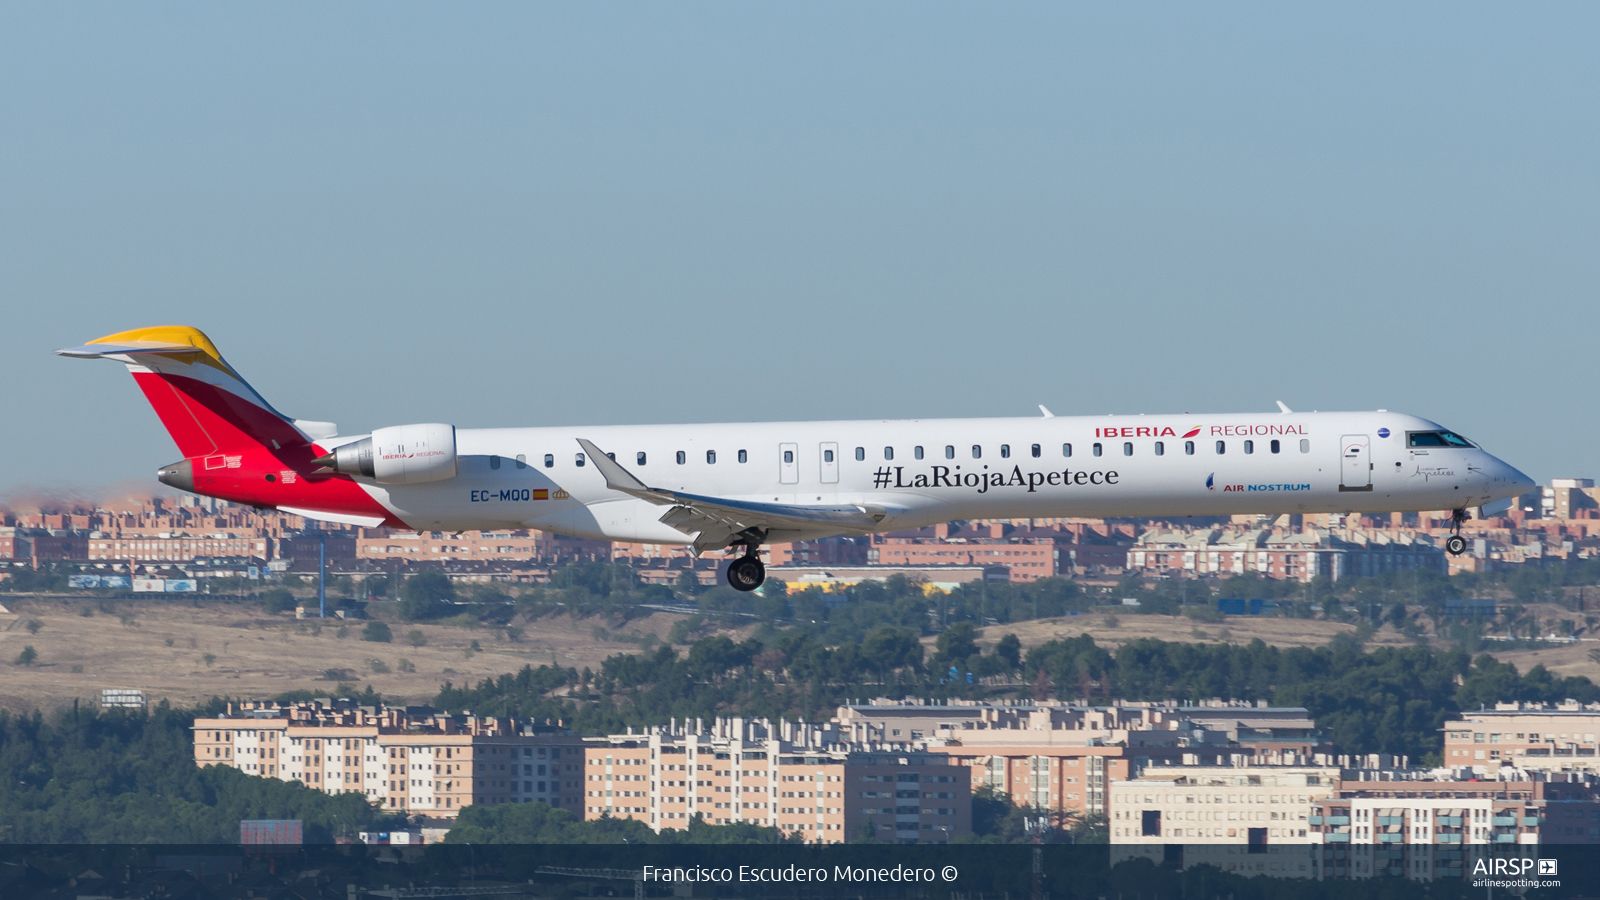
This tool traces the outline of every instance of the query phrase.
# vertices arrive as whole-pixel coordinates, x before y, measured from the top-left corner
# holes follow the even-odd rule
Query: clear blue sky
[[[1404,409],[1446,422],[1537,477],[1599,474],[1600,423],[1592,411],[1600,270],[1598,7],[1578,4],[795,4],[13,3],[0,6],[0,415],[0,492],[145,479],[178,454],[120,366],[52,358],[51,350],[131,327],[182,322],[204,328],[255,387],[289,415],[337,421],[346,433],[415,420],[487,425],[1036,414],[1270,410],[1279,398],[1297,409]]]

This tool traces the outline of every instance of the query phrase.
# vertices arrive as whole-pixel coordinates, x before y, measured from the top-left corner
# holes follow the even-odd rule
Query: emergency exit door
[[[1341,478],[1340,491],[1372,491],[1371,477],[1372,471],[1370,448],[1370,437],[1366,435],[1345,435],[1341,441]]]
[[[838,448],[837,443],[825,442],[820,444],[820,482],[824,484],[837,484],[839,480],[839,471]]]
[[[781,443],[780,448],[780,484],[797,484],[799,467],[798,458],[798,443]]]

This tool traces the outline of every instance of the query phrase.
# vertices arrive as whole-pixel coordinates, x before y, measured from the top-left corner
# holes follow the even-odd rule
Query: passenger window
[[[824,462],[830,463],[834,462],[834,450],[823,450],[823,458]]]
[[[1155,455],[1160,456],[1164,456],[1164,443],[1159,441],[1155,442],[1154,449]]]
[[[794,464],[794,452],[786,449],[783,454],[783,462],[786,464]]]
[[[544,468],[553,468],[554,464],[554,454],[544,454]]]
[[[913,453],[914,459],[920,460],[924,458],[924,450],[922,446],[918,445],[914,447]]]
[[[585,464],[585,459],[584,454],[580,452],[575,455],[575,465],[582,468]]]
[[[1102,454],[1102,445],[1097,442],[1092,445],[1092,455],[1099,458]]]
[[[706,460],[707,464],[716,464],[716,452],[713,450],[706,450]]]
[[[980,459],[982,455],[981,445],[973,445],[971,449],[973,459]]]
[[[1253,454],[1253,440],[1247,440],[1243,442],[1243,449],[1245,454]]]
[[[953,445],[945,445],[945,459],[954,459],[955,453]]]
[[[855,447],[855,459],[858,461],[864,461],[865,457],[865,452],[864,447]]]
[[[1226,446],[1224,441],[1217,441],[1215,445],[1215,450],[1216,454],[1221,455],[1225,454],[1226,450]]]
[[[516,468],[523,469],[527,467],[526,456],[523,454],[518,454],[515,458]]]
[[[1300,452],[1305,453],[1309,453],[1310,443],[1308,439],[1300,439]]]
[[[1000,454],[1001,458],[1010,458],[1010,448],[1008,444],[1002,444],[1000,448]]]
[[[885,447],[883,452],[884,456],[883,458],[887,461],[892,461],[894,458],[894,451],[892,447]]]
[[[675,455],[675,460],[677,464],[682,465],[686,463],[686,453],[683,451],[677,451]]]
[[[1133,456],[1133,446],[1132,442],[1125,442],[1123,448],[1123,452],[1125,456]]]
[[[1041,445],[1037,444],[1033,444],[1031,447],[1031,455],[1033,458],[1037,458],[1041,457],[1042,451]]]
[[[1273,439],[1270,443],[1270,451],[1272,454],[1276,454],[1280,453],[1281,446],[1279,440]]]
[[[647,455],[646,452],[636,452],[636,465],[641,466],[646,466]]]
[[[742,449],[737,452],[737,461],[742,464],[748,462],[748,455],[746,450]]]
[[[1195,455],[1195,443],[1192,441],[1186,441],[1184,445],[1185,455]]]
[[[1063,443],[1063,456],[1070,458],[1073,454],[1072,443]]]
[[[498,470],[501,465],[501,461],[499,455],[489,455],[489,467],[493,470]]]

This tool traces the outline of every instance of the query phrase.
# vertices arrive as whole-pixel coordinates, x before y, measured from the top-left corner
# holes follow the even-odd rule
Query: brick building
[[[871,535],[867,561],[875,565],[892,566],[1006,566],[1012,583],[1026,583],[1057,574],[1057,549],[1054,537],[1007,536],[1008,525],[995,524],[982,528],[953,529],[948,523],[933,527]]]
[[[1393,536],[1380,532],[1351,540],[1311,528],[1295,533],[1260,527],[1241,530],[1216,528],[1181,531],[1149,531],[1142,534],[1127,554],[1127,569],[1148,575],[1186,577],[1258,573],[1266,577],[1308,582],[1320,577],[1336,581],[1348,577],[1369,577],[1387,571],[1408,570],[1446,572],[1446,555],[1429,536],[1417,534]]]
[[[697,816],[714,825],[744,822],[774,827],[816,843],[843,843],[870,828],[878,839],[903,843],[940,843],[971,831],[969,771],[935,748],[910,742],[866,744],[842,742],[835,727],[735,718],[693,724],[675,722],[666,728],[587,739],[584,785],[584,818],[621,817],[643,822],[653,829],[684,828]]]
[[[1444,762],[1446,766],[1467,768],[1492,776],[1507,766],[1522,770],[1600,772],[1600,742],[1600,704],[1579,704],[1573,700],[1557,704],[1518,702],[1497,704],[1495,709],[1464,712],[1444,725]]]
[[[1414,770],[1400,773],[1347,773],[1332,795],[1313,803],[1309,821],[1314,843],[1352,845],[1422,845],[1426,846],[1576,844],[1600,845],[1600,783],[1589,773],[1529,773],[1483,781],[1459,770],[1448,776]]]
[[[1214,764],[1230,760],[1280,758],[1326,749],[1306,710],[1216,701],[1204,705],[1128,702],[1103,707],[1061,702],[998,704],[971,701],[905,702],[880,700],[840,707],[834,720],[850,741],[936,741],[940,751],[972,769],[972,789],[986,788],[1008,796],[1016,805],[1082,816],[1106,816],[1110,785],[1136,777],[1149,766],[1194,761]]]

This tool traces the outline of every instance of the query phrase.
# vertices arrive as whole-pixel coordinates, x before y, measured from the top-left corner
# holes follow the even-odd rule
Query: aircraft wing
[[[874,506],[806,506],[728,499],[681,492],[647,486],[591,442],[578,438],[580,445],[604,477],[608,488],[662,506],[672,506],[659,520],[687,535],[696,535],[694,546],[696,552],[723,547],[735,536],[748,530],[763,533],[776,529],[814,529],[821,525],[847,530],[872,531],[885,517],[888,511]]]

